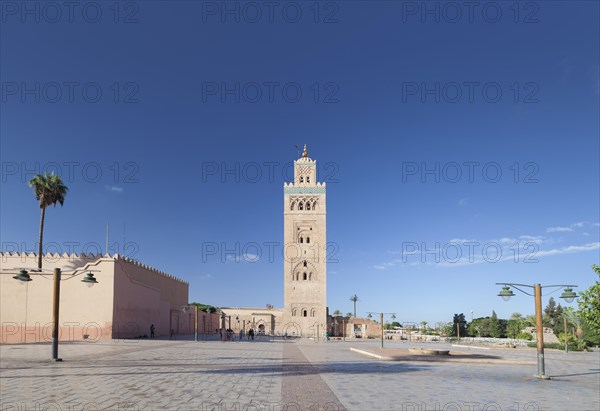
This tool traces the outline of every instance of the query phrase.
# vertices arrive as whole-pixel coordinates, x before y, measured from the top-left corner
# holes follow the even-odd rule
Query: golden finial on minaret
[[[308,156],[307,147],[305,143],[304,145],[304,151],[303,149],[302,157],[307,158]]]

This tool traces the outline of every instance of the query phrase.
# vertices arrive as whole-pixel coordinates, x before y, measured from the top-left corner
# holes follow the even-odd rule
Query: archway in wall
[[[300,326],[296,323],[294,322],[289,322],[291,323],[286,323],[283,327],[283,335],[287,334],[288,338],[295,337],[301,337],[302,335],[302,330]]]

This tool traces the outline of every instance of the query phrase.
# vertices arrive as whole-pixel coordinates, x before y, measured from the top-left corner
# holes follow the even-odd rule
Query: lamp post
[[[198,305],[194,304],[195,308],[195,317],[194,332],[194,336],[195,342],[198,342],[198,338],[199,322],[199,309]]]
[[[58,362],[62,361],[62,359],[58,357],[59,333],[60,294],[60,285],[62,278],[62,272],[60,268],[55,268],[53,272],[53,294],[52,317],[52,341],[51,345],[52,355],[52,360]],[[81,281],[90,287],[98,283],[92,272],[98,270],[83,270],[78,275],[76,269],[67,280],[84,273],[88,273]],[[32,280],[27,270],[22,269],[17,275],[13,276],[14,279],[21,282],[28,282]],[[33,275],[43,275],[42,273],[36,273]]]
[[[195,303],[191,303],[194,307],[194,341],[196,342],[200,341],[198,340],[199,324],[199,308],[197,304]],[[190,305],[188,304],[189,305],[183,307],[182,309],[184,313],[190,309]]]
[[[568,303],[572,302],[577,296],[575,292],[572,291],[572,287],[578,287],[575,285],[553,285],[543,286],[539,284],[530,285],[513,283],[496,283],[496,285],[503,285],[502,289],[498,295],[507,301],[515,295],[509,287],[512,287],[525,294],[534,297],[535,305],[536,328],[537,340],[537,368],[538,372],[535,376],[541,379],[551,379],[545,373],[544,349],[543,334],[542,303],[542,288],[565,288],[560,298],[563,298]],[[525,287],[533,289],[533,294],[518,288]]]
[[[393,316],[390,318],[395,319],[395,313],[389,313],[379,312],[380,317],[381,337],[381,347],[383,350],[384,346],[384,325],[383,320],[384,322],[384,314],[387,315],[391,314]],[[369,312],[368,318],[372,318],[372,314],[378,314],[375,312]]]
[[[564,333],[565,353],[568,353],[568,327],[567,320],[566,316],[563,316]]]

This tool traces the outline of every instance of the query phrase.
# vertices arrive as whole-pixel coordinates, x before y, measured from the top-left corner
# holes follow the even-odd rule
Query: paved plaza
[[[59,350],[64,362],[51,363],[49,344],[0,345],[1,367],[0,384],[1,410],[92,410],[101,409],[124,410],[381,410],[600,410],[600,352],[576,352],[546,351],[546,369],[552,380],[544,381],[533,378],[536,367],[527,363],[535,362],[536,349],[486,349],[485,354],[503,358],[516,364],[500,364],[406,361],[383,361],[353,352],[349,348],[377,349],[378,341],[316,342],[307,339],[294,341],[193,342],[189,339],[176,341],[162,340],[145,340],[62,343]],[[458,349],[449,345],[385,342],[389,348],[432,347],[439,349]],[[459,348],[463,353],[470,348]]]

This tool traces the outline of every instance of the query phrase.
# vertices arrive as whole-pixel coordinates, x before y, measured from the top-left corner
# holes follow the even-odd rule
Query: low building
[[[249,308],[221,307],[220,310],[223,316],[223,327],[238,332],[242,330],[246,333],[252,328],[256,334],[277,335],[282,335],[287,331],[289,336],[296,335],[300,336],[300,333],[292,327],[286,327],[281,323],[283,315],[283,310],[269,306],[265,308]]]
[[[93,340],[150,337],[150,328],[153,323],[156,337],[183,334],[194,333],[195,310],[184,309],[188,304],[188,283],[180,279],[134,260],[116,254],[112,256],[88,255],[47,254],[43,256],[43,273],[32,272],[32,268],[37,267],[37,255],[33,253],[0,253],[0,320],[1,324],[0,343],[17,343],[50,341],[52,336],[53,270],[58,267],[63,271],[60,295],[60,340]],[[218,314],[203,314],[199,322],[200,332],[212,332],[218,328]],[[12,278],[22,268],[28,270],[32,281],[24,282]],[[89,271],[99,282],[89,289],[81,281]]]
[[[344,316],[331,316],[328,318],[329,330],[329,334],[335,337],[356,338],[361,338],[365,339],[370,338],[380,338],[381,334],[381,325],[376,321],[366,318],[360,318]]]

